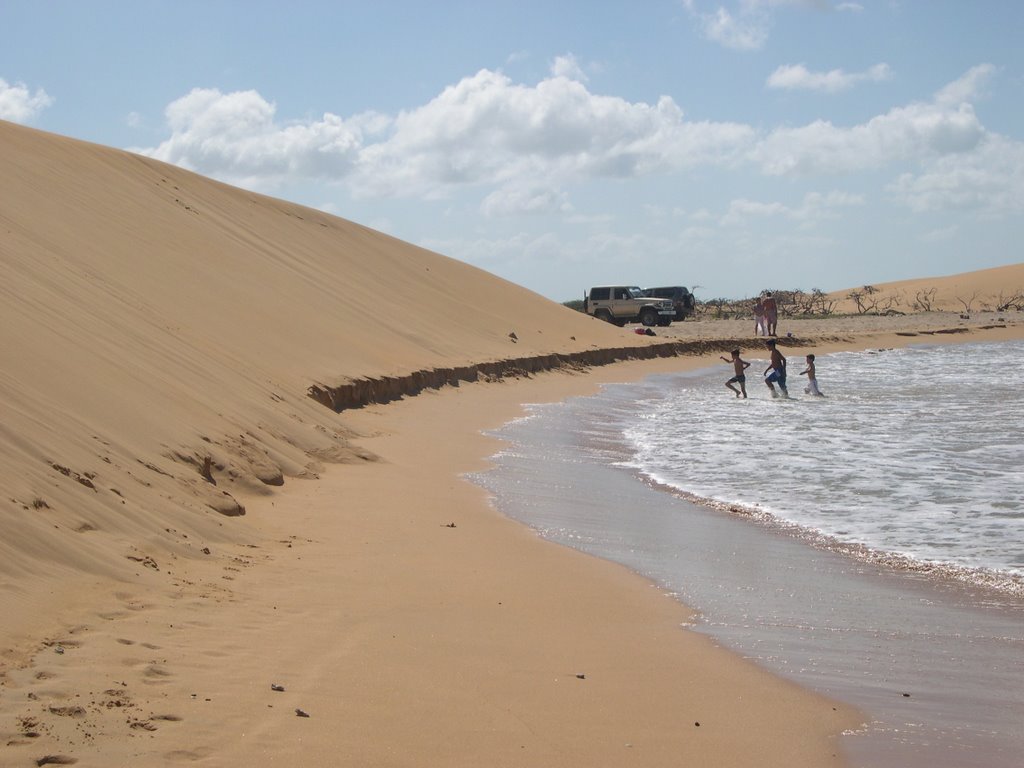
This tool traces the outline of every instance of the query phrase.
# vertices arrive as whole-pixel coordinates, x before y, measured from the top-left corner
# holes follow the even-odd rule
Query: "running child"
[[[806,357],[806,368],[800,375],[808,375],[808,385],[805,389],[805,394],[815,395],[813,396],[824,397],[823,393],[819,389],[816,379],[815,358],[815,354],[808,354]]]
[[[745,370],[751,363],[741,360],[739,348],[731,351],[731,359],[720,356],[723,361],[732,363],[734,368],[734,376],[725,383],[725,386],[734,392],[737,398],[747,398],[745,386]],[[732,385],[735,384],[739,384],[739,389]]]
[[[769,366],[764,370],[765,380],[766,384],[771,391],[773,397],[779,397],[774,385],[777,383],[781,391],[784,398],[789,398],[788,391],[786,384],[787,370],[787,359],[776,349],[776,341],[770,338],[766,343],[767,348],[769,349],[771,358]]]

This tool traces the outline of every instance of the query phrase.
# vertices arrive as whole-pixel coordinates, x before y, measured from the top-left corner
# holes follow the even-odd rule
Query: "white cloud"
[[[770,28],[770,22],[767,16],[760,13],[750,12],[734,15],[723,7],[719,7],[715,12],[701,15],[701,25],[705,36],[710,40],[731,49],[748,51],[761,49],[768,37]]]
[[[731,201],[728,210],[719,221],[720,226],[725,227],[745,226],[751,219],[785,218],[806,226],[811,226],[816,222],[837,216],[837,209],[865,204],[863,196],[837,191],[833,191],[827,194],[813,192],[806,195],[799,206],[792,207],[776,201],[768,203],[741,198]]]
[[[542,189],[534,187],[521,187],[513,185],[500,188],[486,196],[480,206],[481,213],[489,217],[539,213],[569,213],[573,210],[566,193],[555,189]]]
[[[682,207],[674,206],[655,205],[646,202],[642,207],[642,209],[648,218],[653,221],[663,222],[663,221],[680,219],[693,217],[691,213]]]
[[[796,215],[798,219],[805,221],[815,221],[834,218],[838,216],[838,209],[861,206],[867,202],[863,195],[855,194],[835,190],[825,194],[815,192],[809,193],[805,196],[801,206],[798,210]]]
[[[571,80],[576,80],[582,82],[587,82],[588,78],[574,56],[571,53],[566,55],[556,57],[552,65],[551,70],[552,75],[556,77],[564,77]]]
[[[6,120],[17,123],[29,123],[43,110],[53,104],[54,100],[41,88],[32,93],[24,83],[10,84],[0,77],[0,119]]]
[[[750,156],[769,175],[814,175],[824,173],[852,173],[866,170],[907,168],[886,189],[894,201],[916,212],[971,211],[983,217],[1017,216],[1024,212],[1024,143],[988,132],[975,113],[973,102],[985,97],[995,66],[981,63],[938,91],[931,102],[916,103],[894,108],[859,125],[843,128],[821,120],[802,127],[777,129],[766,136]]]
[[[839,2],[835,7],[836,10],[840,12],[850,12],[859,13],[864,11],[864,6],[858,2]]]
[[[993,65],[985,63],[973,67],[961,77],[939,90],[935,97],[935,102],[940,105],[955,107],[963,103],[976,101],[986,96],[988,83],[997,70]]]
[[[765,218],[790,215],[791,210],[780,202],[766,203],[741,198],[730,201],[729,210],[720,220],[720,225],[726,227],[740,226],[755,218]]]
[[[570,264],[584,262],[583,250],[569,241],[565,241],[553,232],[537,234],[520,233],[506,238],[465,238],[427,239],[419,243],[423,248],[446,254],[483,268],[497,270],[506,274],[520,270],[527,270],[529,264],[545,263],[550,264],[557,263]]]
[[[582,82],[563,76],[550,77],[533,86],[517,84],[501,73],[483,70],[449,87],[425,105],[391,116],[368,114],[347,119],[326,112],[320,120],[278,124],[275,106],[255,91],[223,93],[215,89],[196,89],[169,105],[165,112],[172,135],[157,147],[135,151],[237,183],[266,186],[287,178],[345,181],[357,196],[440,198],[463,186],[492,185],[510,188],[506,194],[493,197],[485,206],[492,214],[539,202],[535,195],[524,198],[522,189],[556,188],[566,181],[598,177],[626,178],[696,166],[737,161],[756,137],[751,127],[733,123],[689,122],[670,97],[651,104],[591,93]],[[560,57],[560,71],[571,71],[572,57]],[[564,199],[550,197],[548,203],[564,209]]]
[[[920,174],[904,173],[888,188],[895,200],[916,212],[973,211],[984,217],[1018,216],[1024,213],[1024,143],[991,134],[974,152],[963,155],[951,155],[938,158],[928,164]]]
[[[285,178],[308,178],[331,179],[346,175],[355,163],[365,135],[381,129],[384,123],[379,116],[369,114],[347,119],[326,112],[319,120],[280,126],[275,121],[276,107],[253,90],[225,94],[216,89],[194,89],[187,95],[171,103],[165,112],[172,135],[156,148],[132,150],[161,160],[230,180],[257,184],[271,184]]]
[[[830,6],[827,0],[739,0],[734,12],[722,4],[712,11],[703,11],[698,8],[696,0],[682,0],[683,5],[697,22],[705,38],[731,49],[743,51],[761,50],[769,37],[773,23],[773,14],[776,9],[788,7],[816,10],[828,10]]]
[[[588,280],[598,284],[604,281],[642,280],[635,268],[646,267],[668,259],[671,264],[679,264],[679,253],[688,253],[691,243],[712,241],[714,233],[708,229],[690,228],[667,236],[641,231],[624,234],[605,230],[580,238],[567,238],[553,232],[537,234],[520,233],[506,238],[467,238],[429,239],[419,243],[424,247],[497,272],[515,281],[519,274],[528,274],[539,265],[566,270],[574,282],[588,275]],[[581,292],[587,286],[579,285]]]
[[[585,226],[601,224],[603,225],[611,223],[615,217],[610,213],[591,213],[587,214],[573,213],[564,218],[563,223],[581,226]]]
[[[481,189],[480,211],[489,217],[551,212],[586,219],[593,211],[575,211],[563,189],[593,179],[623,179],[678,173],[702,166],[738,167],[750,162],[768,176],[849,173],[877,170],[904,174],[888,191],[913,210],[931,210],[941,206],[978,205],[992,194],[994,210],[1015,210],[1013,201],[1024,197],[1010,170],[1024,178],[1017,143],[999,142],[981,124],[970,100],[981,97],[994,67],[981,64],[937,92],[932,100],[896,107],[861,124],[845,127],[821,119],[803,126],[778,128],[760,136],[747,124],[688,121],[671,97],[663,97],[653,104],[592,93],[583,81],[554,75],[534,85],[517,84],[504,74],[485,69],[451,86],[425,104],[394,115],[364,114],[346,118],[328,112],[316,120],[279,122],[275,106],[255,91],[223,93],[215,89],[196,89],[166,107],[170,136],[157,147],[136,151],[236,183],[260,189],[285,180],[343,183],[355,197],[447,198],[461,189]],[[572,71],[573,58],[560,56],[559,71]],[[733,219],[754,214],[753,207],[731,210]],[[992,146],[1003,146],[1009,153],[1005,162],[993,154]]]
[[[928,243],[941,243],[948,242],[954,239],[959,232],[959,228],[956,224],[947,227],[936,229],[921,233],[918,237],[920,241]]]
[[[798,128],[782,128],[772,131],[750,155],[768,175],[850,172],[887,167],[894,164],[925,161],[933,157],[970,151],[979,145],[986,133],[971,104],[965,101],[954,104],[941,94],[932,103],[916,103],[893,109],[862,124],[843,129],[823,119]],[[966,86],[954,90],[963,95],[968,93]]]
[[[655,105],[591,93],[582,82],[554,76],[533,86],[516,84],[504,75],[484,69],[452,86],[424,106],[398,115],[388,139],[363,149],[354,185],[367,193],[383,195],[437,195],[459,186],[482,184],[513,185],[525,181],[553,186],[565,181],[599,177],[624,178],[737,159],[754,138],[750,126],[728,123],[688,122],[672,99],[663,96]]]
[[[766,86],[777,89],[800,90],[813,90],[833,93],[848,89],[858,83],[868,81],[877,82],[891,79],[891,70],[887,64],[879,63],[860,73],[848,73],[841,69],[834,69],[827,72],[812,72],[803,64],[779,66],[768,78]]]

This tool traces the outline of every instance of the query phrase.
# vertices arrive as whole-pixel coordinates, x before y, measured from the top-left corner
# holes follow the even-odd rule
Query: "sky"
[[[0,0],[0,119],[144,154],[241,187],[312,206],[485,269],[559,302],[579,298],[591,284],[687,285],[702,299],[749,297],[765,289],[836,290],[895,280],[944,275],[1024,261],[1024,5],[1017,0],[590,0],[289,2],[206,0]]]

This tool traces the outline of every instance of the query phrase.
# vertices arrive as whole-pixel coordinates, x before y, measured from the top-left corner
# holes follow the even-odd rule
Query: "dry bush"
[[[800,289],[770,291],[775,299],[780,317],[831,315],[835,312],[836,302],[819,289],[812,289],[811,293],[807,293]],[[721,319],[753,317],[753,308],[758,298],[729,299],[720,297],[706,300],[698,300],[696,310],[697,316],[706,318]]]
[[[1012,310],[1019,311],[1024,311],[1024,291],[1018,288],[1014,293],[1007,294],[1001,290],[999,294],[996,298],[996,308],[999,312]]]
[[[877,310],[877,301],[874,297],[880,290],[870,285],[865,285],[862,289],[854,290],[847,294],[847,298],[853,300],[857,308],[858,314],[864,314]]]
[[[961,304],[964,312],[969,314],[972,310],[973,303],[978,299],[978,292],[976,291],[971,294],[971,296],[966,298],[959,295],[956,296],[956,300]]]
[[[932,312],[937,292],[935,287],[928,289],[922,289],[917,291],[912,305],[915,310],[926,312]]]

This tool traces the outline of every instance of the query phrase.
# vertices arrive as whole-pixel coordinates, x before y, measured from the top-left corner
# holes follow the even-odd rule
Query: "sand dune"
[[[997,311],[1011,301],[1014,305],[1012,312],[1024,305],[1024,263],[1020,263],[952,275],[870,284],[877,292],[864,298],[865,307],[875,300],[880,310],[889,309],[911,313],[927,307],[933,310],[959,312]],[[856,312],[856,303],[848,298],[851,292],[866,293],[864,285],[832,292],[828,295],[838,302],[839,311]]]
[[[852,714],[765,675],[676,630],[686,615],[681,606],[647,610],[647,585],[604,564],[583,565],[488,512],[483,497],[455,479],[488,449],[477,430],[516,415],[516,404],[540,395],[520,382],[469,395],[417,398],[417,409],[386,407],[339,415],[308,395],[369,380],[446,381],[477,365],[507,363],[509,373],[548,355],[579,355],[738,332],[699,324],[651,340],[588,318],[487,273],[318,211],[240,190],[149,159],[0,122],[0,261],[4,270],[0,308],[0,484],[0,616],[0,762],[15,764],[257,764],[290,760],[300,748],[326,764],[343,753],[365,764],[485,764],[528,740],[542,751],[507,764],[594,765],[635,728],[646,736],[646,764],[678,764],[680,754],[736,765],[810,765],[833,748],[829,736],[857,721]],[[334,713],[345,728],[321,721],[304,741],[293,712],[312,702]],[[612,680],[584,689],[570,664],[582,657]],[[698,739],[675,727],[680,716],[693,720],[714,712]],[[452,719],[432,704],[439,687],[459,702]],[[568,377],[544,396],[559,397],[589,388]],[[629,695],[631,674],[642,668],[644,707]],[[577,686],[539,694],[536,681],[553,677]],[[690,686],[681,687],[660,670],[677,663]],[[464,678],[461,663],[468,653],[480,678]],[[413,719],[394,737],[394,712]],[[372,688],[399,668],[409,677]],[[420,746],[445,744],[424,763]],[[494,629],[513,616],[515,633]],[[460,539],[446,526],[458,517]],[[632,642],[641,624],[648,640]]]
[[[118,573],[122,564],[105,556],[110,537],[120,537],[122,550],[137,536],[154,536],[180,548],[180,538],[162,531],[170,519],[178,530],[216,537],[223,519],[208,512],[238,513],[235,489],[255,491],[317,470],[309,455],[354,461],[342,423],[305,395],[310,386],[621,343],[621,334],[480,270],[329,215],[226,186],[171,166],[114,150],[0,122],[0,257],[4,265],[0,397],[5,409],[0,444],[0,478],[6,491],[0,522],[10,532],[0,545],[0,569],[8,574],[32,572],[48,561],[91,572]],[[199,471],[206,456],[212,457],[214,486]]]

